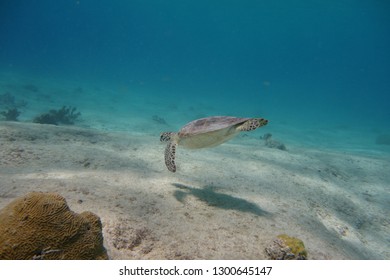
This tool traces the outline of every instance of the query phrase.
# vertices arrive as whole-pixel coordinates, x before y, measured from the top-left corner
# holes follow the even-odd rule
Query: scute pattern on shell
[[[33,192],[16,199],[0,210],[0,259],[108,259],[107,253],[103,246],[102,225],[99,217],[90,212],[84,212],[80,214],[75,213],[70,210],[64,198],[58,194],[54,193],[47,193]]]
[[[240,118],[225,116],[214,116],[216,117],[211,117],[195,120],[185,125],[179,132],[179,137],[184,137],[214,131],[225,128],[242,123],[250,119],[248,118]]]

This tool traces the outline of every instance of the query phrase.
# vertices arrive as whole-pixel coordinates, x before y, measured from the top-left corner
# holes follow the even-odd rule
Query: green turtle
[[[179,133],[169,132],[165,132],[161,133],[160,140],[162,142],[168,142],[165,151],[165,163],[169,171],[176,172],[175,155],[177,145],[179,145],[189,149],[196,149],[200,148],[213,147],[227,141],[235,136],[242,131],[251,131],[267,124],[268,120],[261,118],[241,118],[226,116],[214,116],[198,119],[190,122],[180,129]]]

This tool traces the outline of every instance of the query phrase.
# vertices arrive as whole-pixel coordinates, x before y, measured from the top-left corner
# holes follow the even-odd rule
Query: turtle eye
[[[170,138],[170,133],[168,132],[163,132],[165,133],[161,133],[160,137],[160,141],[162,142],[166,142],[170,140],[171,136]]]

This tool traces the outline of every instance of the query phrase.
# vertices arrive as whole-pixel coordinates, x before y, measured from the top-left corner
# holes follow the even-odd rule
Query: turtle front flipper
[[[268,120],[261,118],[254,118],[248,120],[241,125],[236,128],[240,131],[249,131],[254,130],[260,127],[265,126],[268,122]]]
[[[169,171],[174,172],[176,172],[175,156],[176,148],[177,144],[173,141],[169,141],[166,147],[165,152],[165,163]]]

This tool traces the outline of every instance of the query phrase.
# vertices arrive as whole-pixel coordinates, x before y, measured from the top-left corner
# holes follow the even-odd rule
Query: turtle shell
[[[182,127],[178,134],[180,137],[184,137],[196,135],[211,132],[217,131],[223,129],[239,124],[243,123],[251,118],[241,118],[226,116],[214,116],[210,117],[198,119],[191,122]]]

